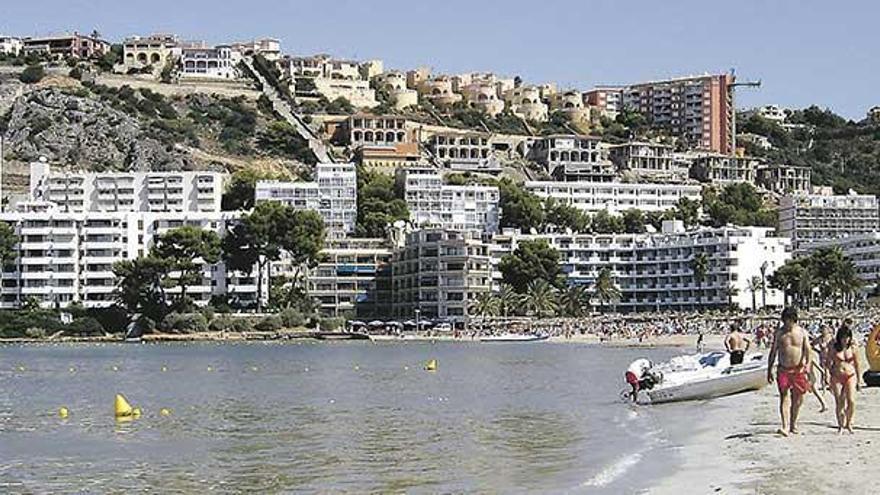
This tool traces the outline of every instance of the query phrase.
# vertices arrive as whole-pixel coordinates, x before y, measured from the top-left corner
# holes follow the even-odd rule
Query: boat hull
[[[543,335],[529,335],[527,336],[495,336],[481,337],[479,342],[494,343],[512,343],[531,342],[544,341],[550,338],[549,336]]]
[[[665,387],[659,387],[645,392],[649,399],[649,403],[654,404],[683,401],[711,399],[759,389],[766,385],[766,366],[752,366],[746,369],[737,370],[736,367],[730,368],[730,372],[711,378]]]

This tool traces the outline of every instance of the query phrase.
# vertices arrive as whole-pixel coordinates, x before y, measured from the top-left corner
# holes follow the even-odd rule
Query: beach
[[[712,417],[699,422],[693,435],[685,439],[683,445],[673,446],[683,463],[674,473],[647,493],[659,495],[673,495],[685,493],[760,494],[842,493],[859,494],[877,493],[878,489],[872,483],[876,476],[876,454],[880,439],[880,388],[863,388],[856,400],[855,433],[838,435],[833,410],[835,401],[829,391],[824,394],[828,410],[820,415],[818,400],[810,394],[806,397],[799,422],[800,434],[785,438],[774,433],[779,426],[778,397],[775,385],[770,385],[757,392],[715,399]]]

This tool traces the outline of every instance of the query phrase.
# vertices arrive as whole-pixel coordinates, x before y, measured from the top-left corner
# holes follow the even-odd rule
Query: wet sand
[[[806,396],[799,423],[800,434],[786,438],[774,433],[779,426],[778,395],[775,384],[758,391],[715,400],[726,407],[716,408],[717,412],[697,426],[695,434],[676,449],[681,455],[683,463],[675,473],[648,492],[652,494],[762,494],[841,493],[860,494],[879,493],[875,485],[877,452],[880,445],[880,388],[863,388],[857,397],[854,434],[838,434],[834,414],[834,400],[830,392],[823,393],[829,410],[820,414],[816,396]]]

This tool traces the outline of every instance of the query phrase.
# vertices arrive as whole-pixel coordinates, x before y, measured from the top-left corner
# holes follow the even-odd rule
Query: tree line
[[[687,226],[705,225],[718,227],[729,224],[745,226],[757,226],[774,227],[777,221],[776,211],[767,206],[755,187],[748,183],[730,184],[719,190],[709,187],[704,189],[701,200],[681,198],[674,207],[665,211],[646,211],[635,209],[626,210],[619,215],[612,215],[603,209],[591,215],[576,207],[551,198],[543,199],[527,191],[513,181],[503,179],[496,182],[500,192],[501,226],[518,228],[524,231],[549,232],[570,230],[579,233],[611,234],[616,233],[645,233],[649,226],[659,232],[664,220],[680,220]]]
[[[221,238],[216,232],[193,226],[183,226],[169,230],[157,236],[149,252],[137,259],[117,261],[112,268],[117,279],[116,302],[130,314],[140,314],[148,328],[160,322],[170,314],[193,312],[195,305],[188,291],[192,286],[202,284],[204,266],[224,262],[228,271],[237,271],[250,278],[256,278],[257,297],[254,301],[239,300],[234,293],[212,299],[212,306],[263,311],[263,281],[266,276],[270,286],[274,286],[269,265],[286,254],[295,270],[292,280],[286,280],[269,295],[276,295],[268,301],[274,310],[301,305],[307,296],[300,288],[301,267],[315,264],[324,241],[324,221],[317,212],[310,210],[295,210],[290,206],[275,202],[260,202],[234,224],[226,235]]]
[[[820,248],[809,255],[790,260],[768,277],[769,286],[785,293],[786,304],[794,304],[804,309],[817,305],[836,304],[846,307],[853,307],[858,299],[859,290],[863,285],[853,261],[845,257],[841,249],[837,246]]]

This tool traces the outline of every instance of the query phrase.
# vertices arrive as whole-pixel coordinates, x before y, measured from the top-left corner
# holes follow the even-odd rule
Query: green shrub
[[[236,317],[223,315],[215,318],[211,321],[210,328],[212,331],[223,332],[235,332],[240,333],[254,330],[254,325],[251,318],[243,317]]]
[[[42,339],[46,337],[45,329],[35,327],[32,327],[25,329],[24,334],[27,338],[36,339]]]
[[[96,319],[92,317],[84,317],[76,319],[65,328],[63,332],[67,335],[76,336],[88,336],[103,335],[104,329],[100,322]]]
[[[265,332],[276,331],[280,330],[283,327],[282,318],[276,315],[271,315],[264,318],[257,323],[254,328],[259,331]]]
[[[162,321],[159,326],[162,331],[176,333],[191,333],[204,332],[208,330],[208,324],[205,316],[199,313],[169,313]]]
[[[343,318],[333,317],[322,317],[317,319],[322,331],[330,331],[339,330],[343,328],[345,324],[345,320]]]
[[[287,308],[280,312],[279,316],[283,327],[288,328],[302,327],[306,325],[307,319],[303,313],[293,308]]]
[[[22,72],[19,76],[19,80],[24,83],[28,84],[32,84],[40,82],[45,76],[45,71],[41,65],[28,65]]]

